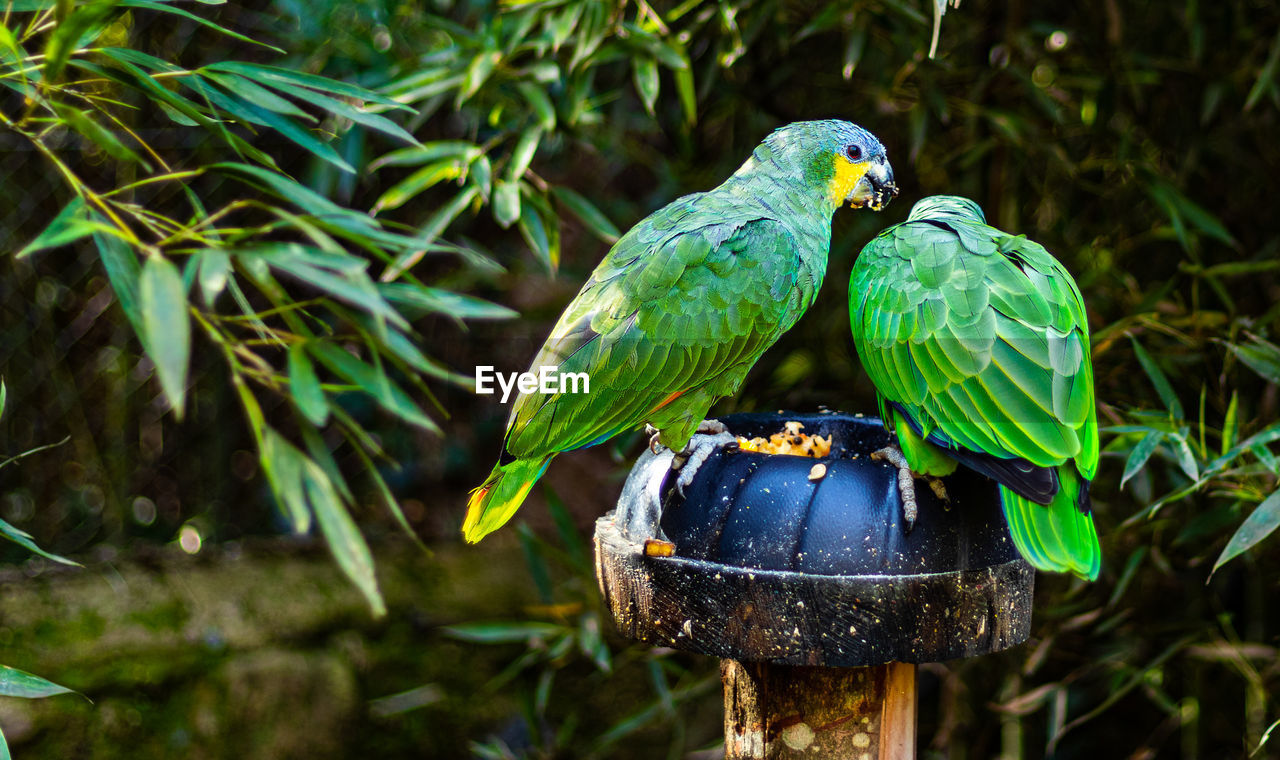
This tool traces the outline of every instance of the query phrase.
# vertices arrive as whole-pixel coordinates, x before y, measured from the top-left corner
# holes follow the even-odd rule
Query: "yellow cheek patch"
[[[829,184],[829,197],[833,204],[839,207],[845,199],[867,172],[869,168],[869,162],[852,162],[840,155],[835,155],[833,159],[835,173]]]

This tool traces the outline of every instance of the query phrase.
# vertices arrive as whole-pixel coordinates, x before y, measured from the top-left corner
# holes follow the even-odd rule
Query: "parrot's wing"
[[[873,240],[861,254],[851,285],[854,338],[866,370],[880,392],[935,441],[1004,459],[1020,457],[1039,467],[1050,467],[1074,458],[1082,475],[1091,480],[1098,464],[1098,440],[1087,324],[1081,295],[1066,270],[1039,245],[1024,238],[1008,236],[984,225],[959,221],[917,220],[892,227]]]
[[[796,302],[796,281],[802,276],[797,241],[781,222],[760,218],[736,221],[719,215],[713,222],[677,230],[640,224],[619,242],[566,310],[532,366],[557,366],[560,372],[588,373],[590,393],[522,394],[513,409],[505,445],[507,457],[570,450],[596,443],[645,422],[651,413],[692,390],[709,387],[729,376],[740,377],[810,304]]]

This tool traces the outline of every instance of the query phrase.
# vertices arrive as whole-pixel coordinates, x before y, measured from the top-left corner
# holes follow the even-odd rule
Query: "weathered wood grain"
[[[726,760],[789,760],[796,757],[811,760],[910,760],[915,757],[916,702],[915,665],[900,663],[860,668],[823,668],[790,666],[728,659],[722,662],[722,678],[724,683]]]

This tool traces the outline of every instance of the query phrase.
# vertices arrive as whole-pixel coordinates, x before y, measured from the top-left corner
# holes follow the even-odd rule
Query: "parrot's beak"
[[[854,208],[868,207],[874,211],[880,210],[898,195],[899,191],[894,179],[892,167],[882,155],[871,162],[867,171],[851,191],[846,200]]]

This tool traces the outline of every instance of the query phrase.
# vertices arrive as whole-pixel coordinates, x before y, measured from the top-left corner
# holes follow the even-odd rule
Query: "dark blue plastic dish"
[[[870,458],[870,453],[894,441],[878,418],[835,414],[731,414],[721,419],[735,435],[769,437],[789,421],[801,421],[805,433],[832,437],[832,455],[820,459],[729,450],[716,451],[701,467],[682,498],[674,487],[675,477],[668,476],[663,485],[662,530],[676,546],[676,556],[750,569],[783,570],[822,575],[897,575],[961,571],[998,565],[1018,559],[1002,513],[996,483],[963,467],[944,480],[951,503],[939,501],[925,482],[917,479],[918,518],[909,532],[902,514],[895,467]],[[815,462],[825,464],[826,476],[812,482],[809,478]]]

